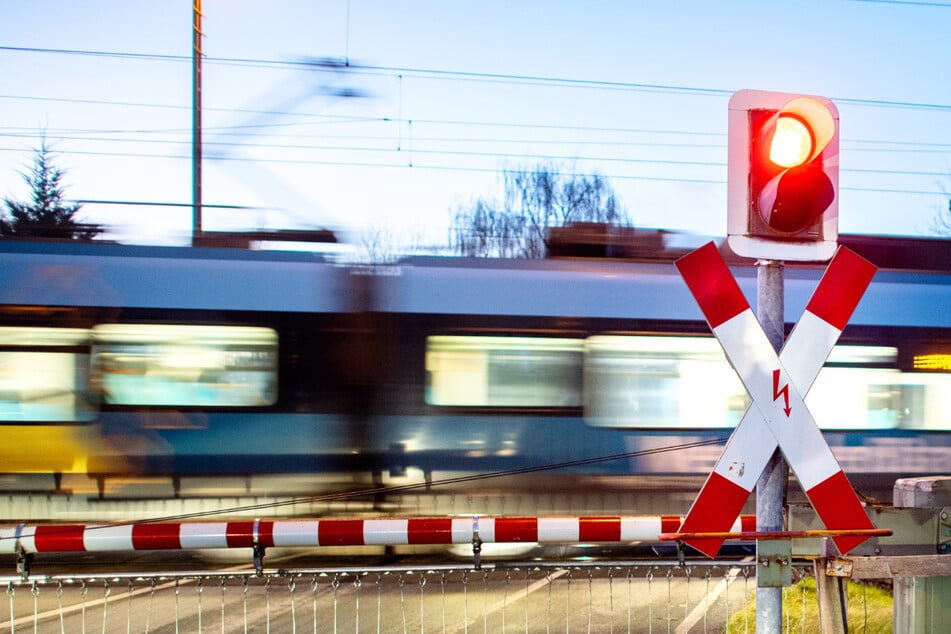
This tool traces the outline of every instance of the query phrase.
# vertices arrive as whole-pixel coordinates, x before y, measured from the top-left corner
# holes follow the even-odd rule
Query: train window
[[[947,416],[951,408],[951,373],[904,373],[902,412],[903,416],[901,420],[902,427],[914,429],[951,431],[951,417]]]
[[[892,347],[850,346],[837,346],[813,386],[806,400],[820,427],[824,429],[913,429],[946,430],[950,428],[945,414],[951,406],[951,375],[938,372],[904,371],[899,370],[899,351]]]
[[[698,428],[735,427],[750,401],[744,387],[730,367],[717,342],[713,338],[645,336],[598,336],[587,339],[584,360],[585,418],[590,425],[619,427]],[[806,397],[806,403],[821,429],[842,429],[932,428],[941,417],[936,414],[950,407],[951,375],[940,390],[936,384],[941,375],[901,373],[897,368],[898,349],[882,346],[836,346]]]
[[[596,426],[625,427],[702,428],[735,426],[749,403],[749,398],[742,384],[726,360],[716,339],[695,337],[633,336],[603,335],[587,338],[585,346],[584,369],[585,418],[588,423]]]
[[[93,328],[92,366],[101,386],[104,402],[113,405],[193,407],[246,407],[271,405],[277,400],[277,334],[273,329],[261,327],[147,324],[107,324]]]
[[[427,338],[426,363],[427,377],[427,402],[431,405],[481,407],[579,407],[581,403],[581,381],[583,340],[563,338],[478,336],[433,336]]]
[[[0,327],[0,420],[29,422],[76,421],[91,420],[95,414],[88,401],[87,382],[89,358],[88,343],[89,332],[83,329],[24,327]]]

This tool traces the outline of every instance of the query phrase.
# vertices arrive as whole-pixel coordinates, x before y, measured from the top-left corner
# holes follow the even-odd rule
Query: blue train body
[[[504,261],[422,258],[380,267],[341,267],[308,253],[4,242],[0,244],[0,425],[6,438],[1,459],[9,471],[171,476],[404,471],[479,473],[531,469],[598,475],[707,473],[747,403],[671,261],[590,260]],[[951,462],[951,271],[879,270],[816,387],[815,413],[846,473],[905,475],[946,472]],[[823,268],[804,266],[786,269],[786,326],[797,322]],[[755,301],[755,270],[745,265],[733,269],[746,296]],[[53,439],[48,449],[30,459],[29,445],[40,432]]]

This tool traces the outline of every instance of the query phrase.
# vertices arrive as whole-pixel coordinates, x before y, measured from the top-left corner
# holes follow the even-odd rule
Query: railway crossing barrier
[[[688,631],[679,627],[702,619],[718,632],[727,629],[725,612],[737,611],[755,590],[757,561],[624,561],[499,563],[479,561],[479,548],[485,543],[655,542],[681,528],[680,516],[505,517],[346,519],[198,522],[150,522],[103,525],[21,525],[0,529],[0,555],[19,555],[20,573],[0,578],[10,600],[9,621],[0,625],[2,631],[78,631],[77,624],[102,623],[102,631],[140,631],[150,618],[171,619],[191,630],[209,622],[276,623],[275,631],[319,621],[318,631],[458,631],[499,631],[500,622],[512,631],[578,630],[587,624],[588,631]],[[866,508],[881,531],[854,549],[848,558],[823,553],[821,521],[809,506],[791,508],[788,519],[790,530],[806,538],[793,541],[793,579],[815,578],[822,617],[832,621],[822,631],[841,632],[846,613],[839,611],[848,580],[885,579],[894,582],[894,631],[918,633],[951,620],[950,606],[940,600],[951,591],[951,546],[951,477],[901,481],[895,487],[895,505]],[[195,548],[252,548],[255,564],[230,571],[210,571],[37,575],[29,570],[29,558],[55,552],[106,553],[190,549]],[[264,569],[265,548],[419,544],[471,544],[474,559],[471,565],[430,566],[416,570],[388,568],[301,570]],[[817,600],[799,586],[783,590],[787,620],[804,614]],[[731,529],[745,537],[754,527],[754,518],[745,515]],[[369,627],[396,614],[400,622],[392,627]],[[447,626],[462,610],[462,624],[455,630]],[[863,608],[849,618],[862,620]]]
[[[475,568],[480,566],[481,546],[486,543],[536,543],[540,544],[592,542],[603,543],[659,542],[662,534],[676,530],[682,523],[682,517],[673,515],[635,516],[542,517],[495,517],[284,520],[189,522],[156,521],[106,524],[28,525],[0,528],[0,553],[17,555],[21,574],[28,575],[30,561],[34,554],[60,552],[133,552],[137,551],[248,548],[253,550],[255,569],[262,570],[265,550],[272,547],[300,548],[338,546],[446,545],[472,544]],[[751,531],[755,526],[755,516],[741,516],[734,521],[733,531]]]

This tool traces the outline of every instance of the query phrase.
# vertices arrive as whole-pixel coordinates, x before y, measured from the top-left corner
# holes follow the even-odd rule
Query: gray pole
[[[192,153],[193,165],[193,205],[192,244],[195,245],[197,239],[201,237],[202,229],[202,133],[201,98],[201,61],[202,53],[201,40],[202,36],[201,27],[202,21],[201,0],[194,0],[193,11],[193,105],[192,109],[193,127]]]
[[[784,341],[784,263],[779,261],[761,260],[757,262],[757,318],[774,349],[779,352]],[[756,527],[758,531],[778,531],[783,529],[785,497],[788,479],[788,466],[778,447],[757,483],[756,490]],[[756,587],[756,631],[763,634],[779,634],[782,630],[782,587]],[[760,560],[760,542],[757,542],[757,560]]]

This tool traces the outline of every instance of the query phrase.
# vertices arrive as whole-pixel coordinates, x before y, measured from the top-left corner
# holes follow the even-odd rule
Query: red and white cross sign
[[[828,529],[853,529],[874,528],[846,477],[821,434],[803,400],[876,271],[876,267],[848,249],[840,247],[778,357],[713,242],[679,259],[676,265],[730,361],[754,401],[732,435],[716,465],[681,526],[680,533],[723,532],[733,524],[777,446],[782,451],[818,515]],[[716,556],[723,539],[698,539],[685,542],[711,557]],[[832,538],[843,554],[869,537],[843,536]]]

